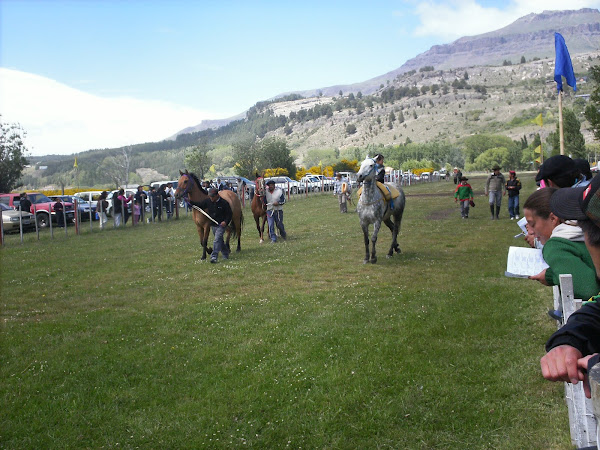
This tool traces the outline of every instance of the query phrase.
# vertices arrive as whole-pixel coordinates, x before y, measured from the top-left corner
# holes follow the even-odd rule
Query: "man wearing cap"
[[[543,377],[549,380],[570,382],[574,384],[585,379],[588,360],[594,354],[600,352],[600,295],[593,297],[569,317],[567,323],[552,335],[546,344],[547,354],[540,360]],[[600,177],[595,177],[588,186],[568,189],[560,189],[553,194],[550,202],[552,212],[558,217],[565,220],[577,220],[578,225],[582,228],[585,238],[585,243],[594,264],[597,276],[600,277]],[[584,386],[586,396],[590,397],[589,387],[586,382]]]
[[[229,259],[229,251],[224,243],[223,236],[227,226],[230,222],[233,216],[231,208],[228,202],[224,199],[220,197],[216,188],[210,188],[208,192],[208,198],[205,198],[198,206],[208,214],[212,220],[211,226],[214,234],[213,250],[211,254],[210,262],[214,264],[218,262],[218,255],[220,251],[224,259]]]
[[[502,196],[506,194],[506,182],[505,178],[501,172],[499,166],[495,165],[492,169],[493,172],[488,176],[485,187],[485,195],[489,195],[489,201],[492,220],[498,220],[501,204]]]
[[[521,187],[521,182],[516,176],[516,172],[512,170],[509,170],[509,179],[506,183],[506,190],[508,194],[508,209],[510,217],[510,220],[519,219],[519,195]]]
[[[275,230],[275,226],[279,229],[281,237],[285,240],[287,236],[284,228],[283,219],[283,205],[285,202],[285,197],[283,192],[280,188],[276,188],[274,180],[269,180],[266,182],[267,188],[265,195],[265,199],[267,207],[267,218],[269,229],[269,235],[272,243],[276,242],[277,238]]]
[[[539,182],[541,187],[547,187],[545,186],[560,188],[572,187],[577,184],[579,172],[574,161],[569,157],[565,155],[555,155],[555,156],[548,158],[540,167],[536,176],[536,182]]]

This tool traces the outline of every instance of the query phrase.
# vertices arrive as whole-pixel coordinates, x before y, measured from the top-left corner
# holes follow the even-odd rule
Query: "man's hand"
[[[279,204],[279,202],[277,201],[275,201],[273,202],[272,203],[273,206],[278,206]]]
[[[540,361],[542,374],[545,379],[552,381],[563,381],[575,384],[579,381],[583,381],[585,377],[578,360],[582,359],[582,353],[574,347],[567,345],[561,345],[550,350]]]
[[[531,276],[527,277],[532,280],[535,280],[546,286],[548,286],[545,275],[547,269],[544,269],[544,270],[536,275]]]
[[[224,228],[227,226],[227,223],[224,221],[220,223],[220,226]]]
[[[596,355],[598,353],[594,354],[588,355],[578,360],[577,364],[580,369],[580,370],[585,371],[584,376],[584,391],[585,395],[587,398],[591,398],[591,391],[589,383],[587,370],[588,366],[588,363],[589,359]]]

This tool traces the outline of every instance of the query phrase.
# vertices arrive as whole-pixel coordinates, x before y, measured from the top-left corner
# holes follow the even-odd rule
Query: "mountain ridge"
[[[408,60],[398,68],[376,77],[357,83],[335,85],[307,90],[286,92],[275,96],[271,100],[292,94],[297,94],[304,97],[335,96],[341,91],[346,94],[353,93],[371,94],[377,91],[381,85],[405,73],[428,66],[438,69],[447,69],[466,68],[476,66],[499,65],[506,61],[518,62],[522,56],[526,58],[548,58],[554,54],[554,31],[561,33],[566,39],[571,55],[592,52],[600,49],[600,10],[591,8],[583,8],[578,10],[548,11],[529,14],[500,29],[473,36],[464,36],[448,44],[433,45],[429,50]],[[217,121],[203,121],[198,125],[185,128],[168,139],[174,139],[180,134],[200,131],[225,125],[244,116],[246,111],[235,116]]]

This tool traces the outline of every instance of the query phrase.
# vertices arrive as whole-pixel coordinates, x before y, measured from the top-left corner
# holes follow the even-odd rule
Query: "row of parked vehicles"
[[[35,229],[36,223],[38,228],[47,228],[51,222],[57,225],[58,219],[55,209],[56,200],[60,198],[64,208],[64,212],[67,224],[74,222],[76,213],[79,221],[98,220],[96,212],[97,202],[102,190],[79,192],[73,195],[59,195],[47,196],[41,193],[31,192],[27,194],[32,206],[30,211],[21,211],[19,216],[20,193],[0,194],[0,209],[2,210],[3,226],[5,232],[19,231],[20,220],[24,230]],[[308,174],[298,181],[286,176],[271,177],[266,179],[275,181],[276,186],[293,195],[309,192],[333,191],[335,179],[320,175]],[[246,200],[253,199],[255,188],[255,182],[244,177],[240,177],[246,186]],[[178,180],[155,182],[143,186],[147,194],[151,186],[157,189],[163,184],[172,183],[173,189],[177,188]],[[118,194],[118,189],[108,193],[107,200],[109,205],[106,213],[110,218],[113,213],[113,196]],[[237,190],[237,177],[220,177],[221,182],[229,182],[235,192]],[[350,180],[354,187],[356,184],[356,175],[349,172],[341,174]],[[125,188],[125,196],[135,195],[138,186]],[[150,212],[149,200],[147,197],[145,209]],[[128,211],[131,212],[131,205],[128,203]],[[179,206],[185,207],[182,201]],[[77,211],[74,210],[77,203]]]

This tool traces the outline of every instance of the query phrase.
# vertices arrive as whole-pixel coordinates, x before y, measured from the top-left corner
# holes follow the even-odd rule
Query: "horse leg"
[[[262,221],[261,226],[259,230],[259,232],[261,239],[261,244],[264,240],[264,236],[265,226],[267,222],[267,217],[265,213],[262,217]]]
[[[259,236],[259,243],[263,243],[264,242],[263,238],[264,226],[264,217],[262,223],[263,224],[263,228],[261,231],[260,222],[261,217],[257,216],[254,217],[256,225],[256,226]]]
[[[365,251],[365,259],[364,257],[363,263],[365,264],[369,262],[369,242],[368,225],[363,225],[362,228],[364,237]]]
[[[393,256],[393,254],[394,250],[399,251],[396,239],[398,233],[398,229],[395,222],[394,222],[389,218],[384,221],[385,225],[389,228],[392,234],[392,243],[389,250],[387,255],[386,255],[388,258]]]
[[[376,245],[378,233],[381,226],[381,222],[375,222],[374,225],[374,230],[373,234],[371,238],[371,244],[372,248],[370,261],[373,265],[377,262],[376,251]]]

